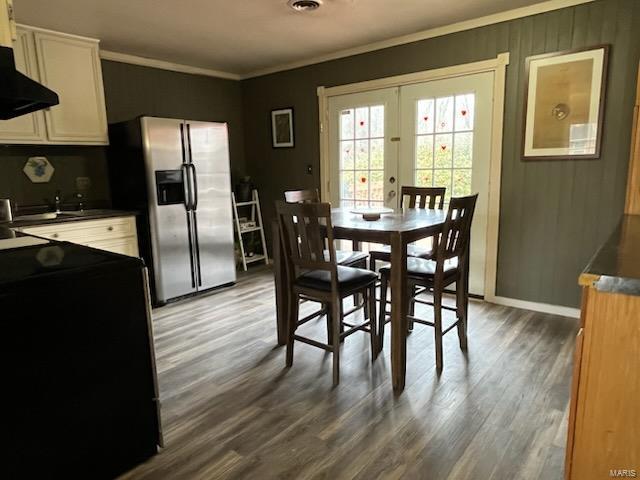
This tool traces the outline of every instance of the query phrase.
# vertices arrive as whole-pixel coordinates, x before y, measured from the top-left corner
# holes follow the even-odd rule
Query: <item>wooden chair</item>
[[[443,352],[442,341],[444,334],[457,326],[460,348],[466,351],[467,341],[468,281],[466,277],[471,226],[478,194],[470,196],[451,199],[445,223],[441,234],[435,238],[434,252],[435,256],[433,260],[414,258],[407,258],[408,291],[410,298],[405,299],[406,304],[413,301],[434,306],[434,321],[419,319],[411,314],[407,316],[408,320],[434,327],[435,333],[436,367],[441,372],[443,365]],[[388,321],[386,309],[386,296],[391,268],[387,266],[380,269],[381,277],[381,298],[379,320],[379,348],[382,349],[383,344],[384,326]],[[442,305],[444,288],[456,282],[456,308]],[[442,324],[442,308],[455,311],[457,320],[444,330]],[[415,299],[416,287],[425,287],[433,292],[433,302]]]
[[[343,250],[336,250],[337,261],[339,265],[352,266],[362,268],[366,268],[367,266],[368,254],[365,253],[358,250],[358,246],[355,241],[353,247],[353,251]],[[288,203],[320,203],[320,198],[317,188],[312,190],[293,190],[284,192],[285,201]],[[327,251],[325,255],[329,255]]]
[[[338,265],[331,221],[331,206],[327,203],[295,203],[277,202],[276,206],[281,237],[283,241],[285,262],[291,303],[288,307],[288,332],[286,358],[286,364],[289,368],[293,362],[293,347],[296,340],[333,352],[333,385],[339,384],[340,340],[362,329],[371,335],[372,362],[379,351],[376,330],[376,313],[375,289],[377,275],[370,270]],[[299,302],[301,298],[311,299],[328,306],[331,312],[332,339],[326,344],[295,334],[299,324]],[[362,324],[356,325],[344,323],[343,299],[354,294],[361,294],[368,303],[368,315]],[[342,325],[349,326],[348,330],[341,332]],[[327,260],[325,250],[329,253]]]
[[[442,187],[424,187],[402,186],[401,191],[400,208],[404,208],[437,209],[442,210],[444,206],[444,200],[446,192],[446,188]],[[385,245],[374,251],[369,251],[370,259],[370,270],[376,271],[376,261],[390,262],[391,253],[390,247]],[[410,244],[407,247],[407,256],[429,259],[434,255],[432,249],[420,247]]]

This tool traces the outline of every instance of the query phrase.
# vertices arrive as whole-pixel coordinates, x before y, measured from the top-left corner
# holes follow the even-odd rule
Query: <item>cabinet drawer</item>
[[[117,217],[113,218],[94,220],[88,220],[57,224],[23,228],[22,231],[29,234],[60,241],[65,241],[83,244],[87,244],[103,240],[111,240],[120,238],[136,236],[136,228],[135,217]]]
[[[124,238],[111,240],[105,240],[88,243],[86,245],[94,248],[129,256],[137,257],[139,256],[137,238],[135,237]]]

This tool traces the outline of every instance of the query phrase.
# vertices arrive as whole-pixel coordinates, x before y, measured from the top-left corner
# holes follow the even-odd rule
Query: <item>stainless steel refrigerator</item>
[[[155,302],[161,304],[176,298],[232,283],[236,280],[228,139],[227,124],[151,117],[141,117],[132,121],[110,126],[110,139],[109,162],[113,203],[115,207],[136,209],[142,212],[138,221],[141,254],[152,270]]]

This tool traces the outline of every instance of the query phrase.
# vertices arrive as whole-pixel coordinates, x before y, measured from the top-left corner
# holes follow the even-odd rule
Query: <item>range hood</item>
[[[16,70],[13,49],[6,46],[0,46],[0,120],[6,120],[59,104],[59,99],[56,93],[21,73]]]

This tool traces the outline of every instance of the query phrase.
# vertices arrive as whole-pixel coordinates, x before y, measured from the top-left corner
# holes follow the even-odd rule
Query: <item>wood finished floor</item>
[[[455,330],[445,336],[444,371],[440,377],[436,376],[432,329],[418,325],[408,340],[407,386],[403,394],[395,397],[390,384],[389,330],[382,355],[371,365],[368,336],[361,332],[347,338],[342,351],[341,384],[332,390],[331,355],[297,342],[293,368],[284,369],[284,348],[276,348],[273,276],[268,268],[243,276],[235,288],[157,310],[154,315],[155,340],[166,447],[155,457],[124,475],[122,479],[379,479],[562,479],[562,472],[576,320],[476,302],[470,305],[469,350],[466,356],[459,349]],[[325,339],[324,321],[315,321],[303,327],[306,333]],[[418,315],[426,315],[426,306],[418,306]],[[307,302],[302,311],[315,307]]]

